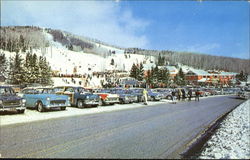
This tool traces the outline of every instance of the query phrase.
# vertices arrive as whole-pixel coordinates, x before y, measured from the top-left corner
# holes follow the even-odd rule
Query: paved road
[[[232,96],[222,96],[203,99],[198,102],[182,102],[175,104],[163,104],[141,108],[89,115],[81,116],[68,117],[57,119],[29,123],[4,126],[0,128],[0,154],[6,158],[20,157],[45,158],[168,158],[174,151],[178,151],[182,146],[186,144],[218,117],[243,102],[242,100],[233,98]]]

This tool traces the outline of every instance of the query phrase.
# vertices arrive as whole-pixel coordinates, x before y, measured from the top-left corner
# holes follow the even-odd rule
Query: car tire
[[[59,109],[63,110],[66,110],[66,107],[62,107]]]
[[[40,112],[44,112],[45,110],[43,106],[42,102],[38,102],[37,105],[37,111]]]
[[[84,105],[82,100],[78,100],[77,103],[77,108],[83,108]]]
[[[99,106],[104,106],[105,104],[103,100],[101,98],[99,101]]]
[[[167,98],[167,100],[172,100],[172,96],[168,95]]]
[[[22,110],[18,110],[16,111],[20,114],[23,114],[25,111],[25,109],[20,109]]]

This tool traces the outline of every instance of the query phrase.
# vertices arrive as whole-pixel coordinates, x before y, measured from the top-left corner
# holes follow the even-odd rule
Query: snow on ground
[[[205,145],[205,147],[198,158],[201,159],[250,159],[250,100],[248,100],[242,104],[230,113],[222,123],[220,127],[211,138]]]
[[[93,108],[88,108],[80,109],[73,107],[68,107],[67,106],[66,111],[55,110],[41,113],[35,110],[26,109],[24,114],[20,114],[12,113],[14,114],[1,115],[0,127],[1,126],[20,123],[26,123],[36,121],[45,120],[63,117],[67,117],[81,115],[95,114],[98,113],[115,111],[122,110],[137,108],[144,107],[153,106],[153,105],[171,102],[172,101],[167,100],[163,100],[159,102],[151,102],[153,101],[148,102],[148,105],[144,105],[143,103],[123,104],[117,104],[110,106],[100,106]]]

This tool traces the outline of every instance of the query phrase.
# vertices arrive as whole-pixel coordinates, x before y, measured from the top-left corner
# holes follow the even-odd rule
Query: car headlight
[[[1,99],[0,101],[0,105],[2,105],[3,101]]]
[[[45,98],[49,101],[50,99],[50,97]]]
[[[89,96],[86,96],[87,99],[89,99]]]
[[[23,104],[26,103],[26,99],[22,99],[22,102]]]

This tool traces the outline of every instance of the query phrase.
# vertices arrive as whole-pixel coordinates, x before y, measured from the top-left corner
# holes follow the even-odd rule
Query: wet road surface
[[[43,121],[5,126],[1,126],[0,131],[0,153],[3,158],[70,158],[167,158],[174,152],[178,152],[180,148],[192,140],[212,122],[220,116],[234,108],[245,101],[236,99],[232,96],[220,96],[202,99],[198,102],[193,101],[189,102],[179,102],[176,104],[162,104],[140,108],[89,115],[69,117]]]

